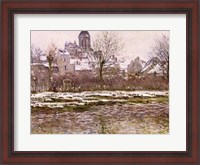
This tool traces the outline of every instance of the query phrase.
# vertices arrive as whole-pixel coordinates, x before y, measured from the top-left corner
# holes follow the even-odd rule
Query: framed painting
[[[199,150],[199,114],[198,110],[199,92],[199,28],[199,1],[195,0],[153,1],[94,1],[25,1],[5,1],[1,1],[1,37],[1,120],[1,164],[17,164],[28,163],[41,164],[45,163],[58,164],[147,164],[192,164],[196,165],[200,163]]]

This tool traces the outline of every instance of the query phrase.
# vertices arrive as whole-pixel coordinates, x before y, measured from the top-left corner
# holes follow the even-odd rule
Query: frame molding
[[[1,127],[2,139],[1,143],[2,145],[1,149],[2,163],[105,163],[171,163],[196,164],[200,163],[199,150],[200,149],[198,139],[200,130],[198,123],[199,118],[198,114],[198,98],[199,94],[198,87],[198,59],[198,46],[199,42],[197,33],[199,34],[198,28],[199,26],[198,22],[199,16],[197,15],[198,11],[196,5],[199,4],[197,0],[177,0],[176,2],[161,0],[162,1],[152,0],[145,4],[148,0],[136,1],[128,1],[121,4],[121,0],[116,3],[113,1],[108,2],[102,1],[88,1],[80,0],[76,2],[73,0],[64,2],[51,0],[43,1],[29,1],[18,0],[18,2],[10,1],[3,1],[2,6],[2,14],[1,18],[2,28],[2,38],[1,43],[2,49],[1,66],[1,98],[4,98],[1,103],[1,114],[2,122]],[[65,152],[44,151],[46,152],[28,151],[14,151],[14,14],[62,14],[60,13],[95,14],[133,14],[137,13],[144,14],[178,14],[182,13],[187,15],[187,33],[187,56],[186,54],[187,62],[187,113],[187,151],[159,152],[143,152],[129,151],[122,152],[118,151],[114,152],[102,152],[98,151],[94,152],[73,152],[69,151]],[[42,8],[37,8],[38,5]],[[75,4],[77,7],[73,8]]]

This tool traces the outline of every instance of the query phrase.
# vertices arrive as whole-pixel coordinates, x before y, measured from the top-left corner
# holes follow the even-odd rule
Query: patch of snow
[[[42,56],[40,56],[40,60],[42,61],[46,61],[47,59],[48,58],[44,55]]]
[[[159,65],[158,64],[155,66],[149,71],[146,73],[162,73],[162,72]]]
[[[86,103],[94,103],[100,101],[106,102],[110,101],[117,102],[121,102],[126,101],[126,98],[134,98],[135,96],[146,97],[164,96],[168,96],[169,95],[168,91],[85,91],[83,92],[78,93],[68,92],[56,92],[58,93],[50,92],[45,92],[31,95],[31,106],[36,107],[43,107],[58,108],[58,107],[62,108],[66,105],[72,105],[76,106],[79,105],[83,105]],[[62,102],[52,102],[52,98],[62,99]],[[102,97],[100,96],[110,97],[108,98],[99,98],[97,97]]]

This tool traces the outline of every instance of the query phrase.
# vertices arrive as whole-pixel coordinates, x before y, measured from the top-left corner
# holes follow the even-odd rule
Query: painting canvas
[[[39,31],[34,30],[30,32],[31,38],[30,48],[31,82],[31,134],[169,134],[169,63],[170,31],[100,31],[85,30],[75,31],[49,31],[47,30]]]

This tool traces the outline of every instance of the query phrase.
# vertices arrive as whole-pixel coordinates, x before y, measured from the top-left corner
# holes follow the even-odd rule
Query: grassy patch
[[[81,101],[76,99],[72,99],[68,98],[70,99],[60,98],[50,98],[51,101],[47,100],[49,99],[43,101],[46,102],[64,102],[62,103],[69,102],[81,102]]]
[[[113,105],[117,103],[125,104],[128,103],[137,103],[146,104],[155,102],[156,103],[168,103],[169,101],[169,97],[167,96],[160,96],[150,97],[134,96],[133,98],[125,97],[127,96],[121,97],[104,96],[93,96],[94,98],[94,100],[100,100],[97,102],[91,103],[87,103],[89,104],[96,105],[94,106],[103,105]],[[121,102],[116,101],[122,99],[125,101]],[[109,101],[101,101],[101,99],[106,99]]]
[[[65,111],[76,112],[83,112],[87,111],[92,110],[92,106],[90,105],[79,105],[75,106],[66,106],[62,109]]]
[[[94,106],[107,105],[113,105],[117,103],[118,102],[112,101],[100,101],[96,102],[90,102],[85,104],[87,105]]]
[[[152,98],[152,101],[155,101],[159,103],[168,103],[169,101],[169,97],[167,96],[160,96],[158,97]]]
[[[158,97],[139,97],[131,98],[127,100],[127,103],[139,103],[146,104],[155,102],[158,103],[167,103],[169,100],[168,96],[162,96]]]
[[[47,114],[56,113],[61,113],[69,111],[70,112],[82,112],[92,110],[91,105],[85,105],[69,106],[67,105],[62,108],[57,108],[41,107],[31,107],[31,113],[43,113]]]
[[[113,99],[111,100],[120,99],[129,99],[129,97],[127,96],[117,96],[115,95],[111,96],[107,96],[95,95],[91,95],[89,96],[85,96],[88,97],[93,100],[97,100],[106,99],[110,100]]]

